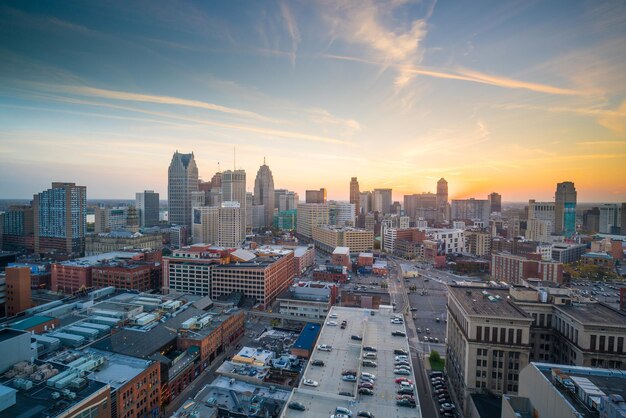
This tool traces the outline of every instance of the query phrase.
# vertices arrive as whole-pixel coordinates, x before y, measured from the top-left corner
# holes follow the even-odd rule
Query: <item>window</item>
[[[615,338],[614,336],[610,336],[608,340],[608,351],[610,352],[614,352],[614,346]]]
[[[624,339],[624,337],[618,337],[617,342],[617,352],[619,353],[623,353]]]
[[[495,327],[493,327],[492,330],[492,335],[491,342],[497,342],[497,330],[499,330]]]
[[[514,330],[513,328],[509,328],[508,331],[508,343],[511,344],[513,343],[514,335]]]
[[[602,335],[599,340],[599,351],[603,352],[604,350],[605,352],[605,347],[606,337]]]
[[[482,326],[477,326],[476,337],[477,341],[482,341]]]
[[[521,329],[517,329],[516,334],[516,344],[521,345],[522,343],[522,331]]]
[[[596,348],[596,335],[591,335],[590,338],[590,348],[591,350],[595,350]]]

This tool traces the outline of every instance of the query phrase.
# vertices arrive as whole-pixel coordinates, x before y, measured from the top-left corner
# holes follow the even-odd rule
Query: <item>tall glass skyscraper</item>
[[[177,151],[173,155],[168,172],[168,189],[169,223],[184,226],[191,230],[192,220],[192,192],[198,191],[198,172],[193,153],[189,154],[182,154]]]
[[[86,227],[86,186],[77,186],[73,183],[59,183],[52,183],[52,188],[35,195],[33,199],[35,252],[40,253],[54,250],[76,255],[84,253],[84,247]]]
[[[274,209],[275,205],[275,194],[273,176],[271,170],[265,163],[259,168],[255,181],[254,198],[254,205],[264,205],[264,224],[263,226],[268,228],[272,226],[273,222]]]
[[[572,237],[576,232],[576,211],[577,193],[573,182],[563,182],[557,184],[555,195],[555,233],[564,235],[566,237]]]
[[[147,190],[141,193],[136,193],[136,207],[139,213],[139,225],[142,227],[151,227],[159,225],[159,194],[151,190]]]

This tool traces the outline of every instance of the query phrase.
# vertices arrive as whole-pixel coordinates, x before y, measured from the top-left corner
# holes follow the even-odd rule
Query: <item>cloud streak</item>
[[[590,92],[558,87],[545,84],[524,81],[500,76],[492,75],[468,69],[448,70],[408,65],[390,65],[394,67],[401,67],[403,73],[407,73],[415,75],[421,75],[434,78],[463,81],[495,86],[503,88],[528,90],[536,92],[555,95],[576,96],[585,96],[591,94]],[[331,54],[322,54],[321,56],[328,59],[350,61],[385,67],[389,66],[389,64],[350,56],[346,56]]]
[[[299,43],[301,42],[301,39],[297,23],[287,4],[283,0],[280,5],[281,14],[291,39],[292,45],[291,51],[289,55],[293,67],[295,67],[296,61],[296,57]]]

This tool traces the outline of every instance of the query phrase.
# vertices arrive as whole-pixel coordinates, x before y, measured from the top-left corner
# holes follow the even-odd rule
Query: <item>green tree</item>
[[[432,350],[429,356],[429,358],[430,362],[435,363],[437,363],[441,361],[441,358],[439,352],[436,350]]]

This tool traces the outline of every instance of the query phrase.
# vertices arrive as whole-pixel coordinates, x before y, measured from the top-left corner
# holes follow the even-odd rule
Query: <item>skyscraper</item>
[[[242,218],[239,223],[241,227],[241,239],[245,236],[248,207],[246,199],[246,174],[245,170],[240,169],[238,170],[227,170],[222,173],[221,185],[222,191],[222,202],[238,202],[240,208],[239,213]]]
[[[350,187],[350,200],[349,202],[355,205],[355,216],[359,216],[357,215],[360,214],[360,193],[359,184],[356,176],[351,178]]]
[[[496,212],[501,212],[501,195],[495,192],[489,194],[488,198],[490,202],[490,209],[491,213]]]
[[[36,253],[58,250],[70,254],[80,254],[84,252],[84,247],[86,227],[86,186],[77,186],[73,183],[52,182],[52,188],[35,195],[33,199],[34,225],[34,245]]]
[[[141,193],[136,193],[136,206],[139,216],[139,223],[140,227],[151,227],[159,225],[159,193],[156,193],[152,190],[146,190]]]
[[[373,190],[372,197],[372,202],[373,210],[384,214],[391,213],[392,197],[392,189],[386,188],[378,188]]]
[[[561,234],[567,237],[570,237],[576,233],[576,211],[577,193],[573,182],[563,182],[557,184],[555,195],[555,231],[557,234]]]
[[[305,203],[324,204],[327,202],[327,192],[325,188],[321,188],[318,190],[305,190]]]
[[[254,205],[264,205],[264,224],[263,226],[268,228],[272,226],[273,222],[274,209],[275,205],[275,194],[273,176],[271,170],[265,163],[259,168],[255,181],[254,196]]]
[[[437,183],[437,222],[442,222],[447,220],[448,192],[448,185],[447,181],[442,177]]]
[[[182,154],[177,151],[173,155],[168,172],[168,191],[169,223],[187,226],[189,230],[191,229],[192,203],[192,192],[198,191],[198,172],[193,153],[189,154]]]

